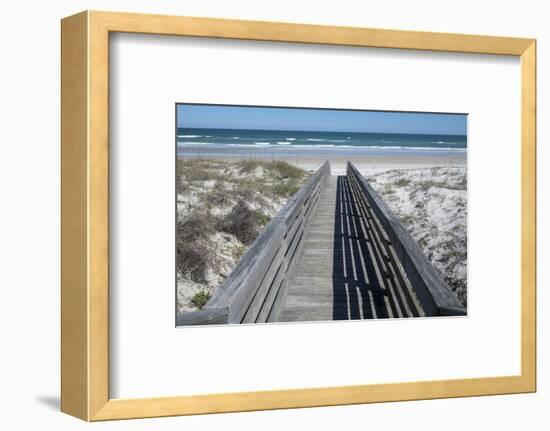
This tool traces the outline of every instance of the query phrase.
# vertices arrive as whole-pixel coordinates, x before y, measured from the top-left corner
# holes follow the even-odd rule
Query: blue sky
[[[451,134],[466,135],[467,129],[467,114],[439,114],[377,111],[357,111],[318,109],[274,108],[213,105],[194,105],[178,104],[177,109],[177,127],[194,128],[253,129],[274,130],[292,130],[317,131],[395,133],[442,134]]]

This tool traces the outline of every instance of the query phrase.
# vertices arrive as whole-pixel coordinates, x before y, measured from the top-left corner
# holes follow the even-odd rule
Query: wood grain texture
[[[332,320],[333,310],[333,291],[332,286],[333,264],[333,246],[336,197],[336,177],[331,175],[322,191],[317,208],[305,232],[304,245],[300,258],[296,263],[294,273],[290,279],[286,297],[276,321],[282,322],[295,321],[313,321]]]
[[[414,284],[409,283],[403,264],[387,240],[388,235],[378,217],[368,204],[364,195],[348,176],[331,176],[321,194],[320,201],[310,222],[304,232],[303,251],[296,264],[294,275],[288,278],[287,296],[276,321],[284,322],[299,321],[314,321],[416,317],[427,315],[440,315],[437,308],[430,313],[425,313],[418,300]]]
[[[89,298],[89,368],[94,372],[89,372],[89,413],[92,418],[109,399],[109,223],[109,33],[101,21],[93,19],[89,12],[89,93],[89,132],[88,150],[89,164],[88,169],[89,223],[88,228],[89,242],[88,246],[89,284],[88,292]]]
[[[229,311],[229,307],[211,307],[202,310],[198,310],[191,313],[184,313],[178,314],[176,321],[176,325],[196,325],[219,324],[226,324],[228,321]]]
[[[521,180],[521,197],[522,201],[521,218],[521,284],[522,330],[521,334],[522,352],[522,376],[526,381],[532,391],[536,391],[536,258],[536,225],[537,221],[536,212],[536,93],[536,44],[534,41],[526,50],[521,57],[522,97],[522,111]]]
[[[87,13],[82,13],[66,19],[62,22],[61,69],[62,78],[61,95],[62,112],[61,119],[61,291],[61,411],[83,419],[88,419],[88,330],[87,264],[88,228],[87,207],[87,149],[88,117],[87,102],[88,98],[87,77],[88,70],[87,27]]]
[[[347,172],[350,179],[361,192],[364,198],[370,205],[384,229],[388,239],[396,253],[412,285],[426,315],[431,316],[440,315],[440,309],[452,309],[457,313],[461,308],[464,316],[466,311],[455,295],[443,280],[425,256],[416,242],[383,200],[368,183],[351,162],[348,162]]]
[[[110,400],[93,420],[104,420],[138,418],[231,412],[343,405],[381,402],[476,396],[521,393],[529,392],[533,390],[521,376],[414,382],[402,383],[310,388],[271,391],[249,392],[137,399]]]
[[[531,43],[533,39],[489,36],[395,30],[302,24],[275,22],[235,20],[189,17],[93,11],[92,16],[94,20],[100,21],[111,31],[154,34],[194,36],[303,43],[424,50],[475,53],[484,53],[510,55],[521,55]]]
[[[102,12],[86,12],[62,20],[62,307],[62,411],[86,420],[99,420],[300,407],[527,392],[536,390],[536,313],[535,269],[536,199],[535,193],[536,129],[535,119],[536,99],[536,52],[534,39],[417,32],[294,24]],[[109,33],[115,31],[140,33],[374,47],[510,55],[521,56],[522,80],[522,284],[521,375],[486,378],[328,388],[309,388],[288,390],[144,399],[110,400],[108,394],[109,377],[108,294],[108,134],[109,101],[108,97]]]

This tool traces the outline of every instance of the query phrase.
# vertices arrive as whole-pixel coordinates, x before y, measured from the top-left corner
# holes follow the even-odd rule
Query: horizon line
[[[199,129],[208,130],[245,130],[268,131],[295,132],[308,132],[321,133],[326,132],[330,133],[351,134],[375,134],[412,135],[421,135],[434,136],[438,135],[443,136],[467,136],[467,134],[457,133],[428,133],[406,132],[371,131],[364,131],[360,132],[328,130],[316,130],[294,129],[276,129],[254,128],[244,128],[218,127],[197,127],[177,126],[176,129],[190,129],[201,130]]]

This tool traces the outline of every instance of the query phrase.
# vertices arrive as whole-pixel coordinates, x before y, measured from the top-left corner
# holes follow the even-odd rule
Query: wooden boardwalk
[[[321,194],[318,206],[305,233],[303,250],[290,276],[277,321],[307,321],[412,317],[425,315],[401,264],[380,222],[372,210],[351,185],[346,176],[330,176]]]
[[[176,314],[176,325],[234,324],[297,321],[318,321],[415,317],[424,316],[465,316],[466,310],[433,267],[409,233],[352,163],[348,162],[345,176],[330,176],[330,163],[326,160],[265,227],[231,273],[218,288],[202,310]]]

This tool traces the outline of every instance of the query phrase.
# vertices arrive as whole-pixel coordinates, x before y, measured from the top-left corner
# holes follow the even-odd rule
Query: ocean
[[[436,135],[414,134],[376,133],[359,133],[303,131],[268,130],[216,129],[177,128],[177,141],[178,155],[222,155],[229,152],[234,153],[250,153],[291,154],[297,151],[304,155],[315,154],[353,153],[416,153],[420,152],[439,153],[443,152],[454,153],[464,153],[467,149],[467,137],[463,135]]]

